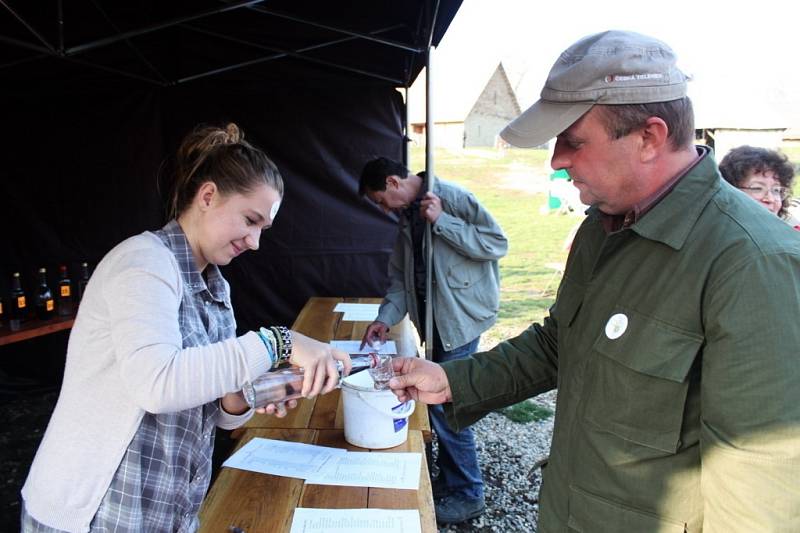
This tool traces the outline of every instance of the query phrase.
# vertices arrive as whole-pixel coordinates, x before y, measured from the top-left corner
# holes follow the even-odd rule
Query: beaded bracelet
[[[270,368],[276,367],[278,363],[278,355],[277,342],[274,333],[267,328],[261,327],[257,333],[266,347],[270,361]]]
[[[292,339],[291,332],[288,328],[281,326],[273,326],[269,328],[272,332],[276,340],[278,361],[279,364],[289,361],[292,353]]]

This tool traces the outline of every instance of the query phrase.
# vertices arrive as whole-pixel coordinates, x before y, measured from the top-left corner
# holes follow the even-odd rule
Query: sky
[[[797,53],[800,49],[800,24],[788,10],[786,1],[770,0],[731,2],[716,0],[671,0],[667,2],[580,0],[542,2],[537,0],[464,0],[434,56],[434,82],[439,76],[463,75],[475,65],[503,61],[519,83],[518,95],[523,108],[535,101],[549,70],[559,53],[581,37],[609,29],[631,30],[653,36],[669,44],[677,54],[679,67],[694,79],[689,88],[712,90],[727,97],[739,93],[751,95],[777,91],[784,94],[800,93],[800,71]]]

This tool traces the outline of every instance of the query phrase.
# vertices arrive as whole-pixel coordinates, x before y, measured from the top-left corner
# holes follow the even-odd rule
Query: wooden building
[[[434,109],[434,141],[436,146],[449,148],[478,147],[492,147],[497,145],[500,131],[521,112],[516,96],[502,62],[492,68],[491,73],[474,66],[456,72],[439,64],[442,73],[434,79],[433,101]],[[426,87],[424,70],[409,91],[409,108],[410,138],[414,143],[424,144],[426,119],[424,102]]]

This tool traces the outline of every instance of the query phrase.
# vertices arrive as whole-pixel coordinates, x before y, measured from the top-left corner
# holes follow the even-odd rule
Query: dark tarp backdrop
[[[386,266],[397,229],[394,221],[356,193],[360,169],[369,158],[381,155],[403,160],[404,103],[396,87],[409,85],[423,67],[428,40],[437,45],[459,6],[461,0],[388,2],[356,0],[343,7],[336,2],[312,1],[226,2],[210,0],[191,2],[87,2],[33,4],[8,1],[0,11],[0,80],[3,84],[3,164],[0,168],[3,230],[0,234],[0,294],[7,298],[12,271],[20,271],[27,294],[34,293],[37,268],[47,266],[51,287],[56,283],[58,265],[67,264],[74,279],[83,260],[93,267],[112,246],[135,233],[159,228],[165,221],[163,204],[169,186],[164,165],[183,136],[198,123],[237,122],[249,140],[273,158],[285,179],[286,194],[274,227],[263,234],[259,250],[239,257],[223,270],[232,287],[233,302],[240,331],[266,324],[290,324],[309,296],[380,296],[386,287]],[[0,347],[0,359],[15,359],[25,345]]]
[[[373,85],[326,87],[279,86],[273,87],[213,83],[191,88],[151,89],[121,94],[112,91],[45,97],[35,92],[17,96],[4,114],[13,146],[4,157],[2,188],[8,220],[0,241],[7,280],[14,269],[25,273],[26,290],[32,294],[37,267],[46,266],[53,275],[59,263],[67,263],[74,277],[80,262],[87,259],[93,266],[116,243],[139,232],[158,228],[165,222],[163,207],[169,187],[168,162],[182,136],[198,123],[237,122],[251,142],[265,150],[276,163],[286,182],[285,198],[274,226],[262,235],[260,250],[239,257],[224,271],[231,284],[238,322],[244,329],[267,323],[290,323],[309,295],[380,296],[385,286],[386,263],[396,229],[391,220],[357,194],[357,177],[363,162],[376,155],[402,158],[401,96],[395,89]]]
[[[264,324],[290,324],[308,297],[315,295],[360,296],[381,295],[385,287],[388,256],[397,230],[393,220],[357,195],[357,176],[366,160],[379,155],[402,159],[404,106],[396,87],[409,87],[423,66],[428,42],[437,46],[462,0],[349,0],[169,0],[4,0],[0,5],[0,101],[2,161],[0,168],[0,296],[7,300],[11,274],[20,271],[28,295],[34,294],[36,269],[46,266],[53,288],[59,264],[68,264],[73,281],[83,260],[93,268],[109,249],[131,235],[160,227],[165,221],[163,206],[168,183],[160,169],[186,133],[198,123],[238,122],[249,140],[273,157],[287,184],[284,202],[273,228],[263,234],[258,252],[247,252],[226,268],[240,331]],[[0,347],[0,470],[6,474],[0,487],[0,532],[18,529],[19,492],[58,395],[69,331],[64,331]],[[230,445],[222,431],[215,444],[216,466]]]

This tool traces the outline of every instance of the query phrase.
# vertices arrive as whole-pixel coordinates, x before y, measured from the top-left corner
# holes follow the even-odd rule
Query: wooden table
[[[247,533],[287,533],[291,526],[294,509],[298,507],[329,508],[354,508],[419,509],[422,533],[433,533],[437,531],[429,473],[424,456],[421,465],[419,490],[317,485],[305,485],[302,479],[276,476],[229,468],[222,468],[200,511],[201,533],[228,532],[230,526],[239,527]],[[237,450],[252,438],[259,437],[322,445],[357,451],[366,450],[348,444],[344,439],[340,391],[335,391],[312,400],[301,400],[298,406],[282,419],[273,416],[257,415],[233,435],[238,439]],[[322,298],[316,297],[309,300],[291,328],[321,341],[361,339],[368,322],[343,322],[341,313],[333,313],[338,302],[363,303],[380,303],[380,298]],[[430,440],[430,426],[425,405],[418,404],[409,422],[408,440],[398,447],[375,451],[388,452],[425,452],[425,442]],[[417,355],[417,349],[412,327],[407,321],[391,328],[390,337],[396,342],[399,355]]]
[[[426,460],[422,457],[419,490],[374,488],[321,485],[305,485],[302,479],[277,476],[223,467],[206,498],[200,513],[201,533],[217,533],[228,532],[231,525],[240,528],[247,533],[281,533],[290,531],[294,508],[299,507],[328,508],[354,508],[419,509],[422,533],[435,533],[437,529],[429,475]],[[342,430],[285,429],[250,429],[245,431],[237,446],[237,450],[253,437],[259,437],[330,446],[356,451],[366,451],[348,444],[344,439]],[[420,430],[409,430],[408,440],[402,445],[381,452],[424,452],[424,442]]]
[[[292,329],[321,341],[361,339],[369,322],[341,321],[342,314],[332,312],[337,304],[344,301],[351,303],[378,303],[382,300],[375,298],[333,298],[311,297],[293,324]],[[284,418],[255,414],[243,428],[233,433],[236,438],[246,429],[273,429],[277,428],[310,429],[343,429],[343,413],[341,395],[338,389],[328,394],[309,400],[301,400],[298,406]],[[389,336],[396,343],[399,355],[409,356],[417,355],[417,348],[411,324],[406,317],[403,322],[391,328]],[[415,411],[409,419],[409,430],[420,430],[426,442],[431,441],[431,430],[426,406],[417,403]]]

